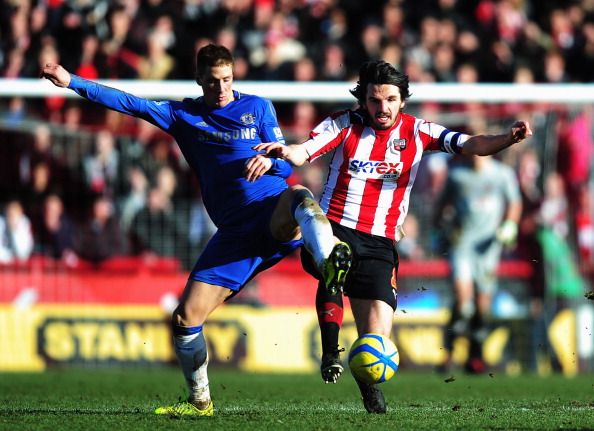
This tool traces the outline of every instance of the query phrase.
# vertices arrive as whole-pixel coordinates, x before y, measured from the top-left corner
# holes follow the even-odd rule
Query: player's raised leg
[[[214,416],[214,407],[211,399],[207,372],[208,360],[207,346],[203,331],[203,325],[210,313],[225,301],[230,293],[230,289],[201,282],[189,280],[184,291],[181,302],[174,312],[172,320],[174,343],[174,349],[178,358],[188,389],[188,399],[168,406],[158,407],[154,413],[175,416]]]
[[[343,291],[344,283],[352,261],[352,253],[348,244],[335,239],[330,223],[308,189],[300,189],[295,191],[292,206],[292,214],[300,227],[305,247],[311,254],[324,280],[325,288],[333,295]]]
[[[280,200],[272,220],[271,227],[274,236],[284,240],[300,232],[303,239],[304,245],[312,260],[321,279],[316,298],[316,306],[322,337],[322,351],[321,372],[323,380],[327,383],[335,383],[342,373],[344,369],[340,361],[338,343],[338,333],[342,324],[343,313],[342,298],[342,292],[346,277],[352,263],[352,254],[349,245],[336,239],[329,221],[309,190],[302,186],[293,186],[286,191]]]

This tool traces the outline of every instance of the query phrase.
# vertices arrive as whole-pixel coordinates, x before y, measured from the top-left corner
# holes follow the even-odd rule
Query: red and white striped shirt
[[[344,226],[364,232],[398,241],[402,236],[402,225],[408,211],[409,199],[420,161],[424,151],[441,151],[460,154],[463,144],[469,136],[401,112],[393,127],[388,130],[377,130],[366,124],[361,112],[348,110],[335,113],[323,121],[310,133],[310,139],[304,143],[310,162],[330,151],[335,150],[329,165],[329,173],[320,204],[328,218]]]

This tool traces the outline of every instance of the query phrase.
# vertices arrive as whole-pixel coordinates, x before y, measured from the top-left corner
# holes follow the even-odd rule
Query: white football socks
[[[294,213],[294,217],[300,227],[305,247],[311,254],[318,267],[322,268],[324,261],[330,254],[335,244],[335,241],[331,225],[318,204],[313,198],[305,198],[302,203],[297,206]]]
[[[189,401],[199,405],[210,401],[209,383],[207,374],[208,356],[207,347],[203,333],[201,331],[197,333],[186,335],[174,335],[174,348],[189,390]]]

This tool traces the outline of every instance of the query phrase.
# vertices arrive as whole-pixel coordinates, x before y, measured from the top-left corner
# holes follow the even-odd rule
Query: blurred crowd
[[[235,75],[237,80],[352,81],[362,61],[382,58],[408,74],[412,82],[584,83],[594,81],[594,0],[533,1],[523,0],[155,0],[1,0],[0,5],[0,76],[7,78],[36,78],[41,64],[51,61],[64,65],[67,70],[90,79],[194,80],[194,53],[209,41],[230,47],[236,59]],[[83,259],[98,263],[113,256],[135,254],[177,256],[189,266],[214,229],[199,200],[200,189],[171,138],[144,122],[105,111],[75,99],[48,97],[39,99],[1,98],[0,188],[2,209],[0,221],[0,262],[19,261],[37,252],[70,262]],[[594,225],[592,213],[592,110],[546,109],[509,103],[502,106],[426,104],[414,107],[414,95],[409,105],[414,114],[472,132],[484,132],[512,116],[522,115],[534,122],[535,137],[521,148],[505,153],[504,161],[515,169],[522,189],[524,208],[518,244],[529,244],[539,226],[547,225],[579,252],[578,267],[591,280],[594,273]],[[444,243],[430,222],[432,207],[447,175],[450,160],[440,154],[425,158],[405,229],[408,235],[399,247],[403,259],[422,259],[444,254]],[[334,106],[304,102],[275,104],[287,142],[300,142]],[[291,181],[304,183],[318,195],[325,177],[323,162],[296,171]],[[512,256],[535,260],[533,247],[517,247]],[[442,115],[460,112],[464,115],[448,120]]]
[[[269,80],[350,80],[356,73],[361,62],[370,59],[384,58],[405,72],[416,82],[454,82],[469,78],[484,82],[510,82],[514,80],[546,82],[591,82],[594,78],[594,1],[588,0],[424,0],[209,0],[1,0],[0,69],[4,77],[36,77],[40,63],[57,59],[69,70],[89,78],[151,79],[194,79],[194,53],[208,40],[230,47],[237,59],[236,76],[240,79]]]

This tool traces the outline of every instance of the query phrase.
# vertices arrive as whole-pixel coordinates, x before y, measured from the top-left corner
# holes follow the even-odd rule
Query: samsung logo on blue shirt
[[[228,142],[236,140],[255,140],[257,136],[257,132],[255,128],[243,128],[227,132],[213,131],[199,131],[200,140],[203,141]]]

